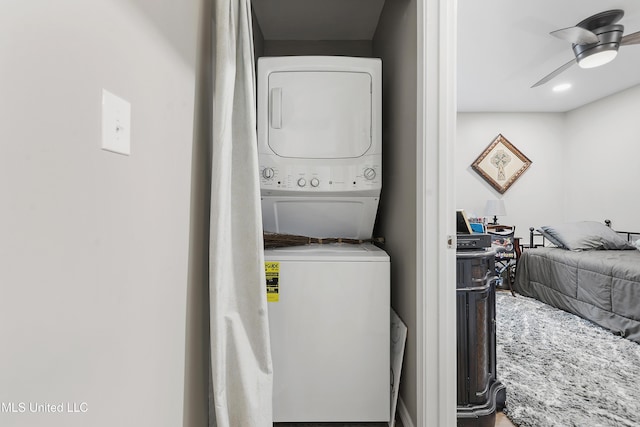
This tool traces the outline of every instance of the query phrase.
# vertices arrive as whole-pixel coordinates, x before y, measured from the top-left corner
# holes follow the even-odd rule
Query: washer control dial
[[[301,187],[305,187],[306,185],[306,180],[303,178],[299,178],[297,182],[298,186]]]
[[[318,179],[316,178],[312,178],[310,182],[311,186],[314,187],[318,187],[319,183],[320,183]]]
[[[376,176],[376,171],[372,168],[366,168],[364,171],[364,177],[368,180],[373,180]]]
[[[274,177],[274,173],[275,174],[273,169],[269,167],[267,167],[263,169],[262,174],[263,178],[268,179],[270,179]]]

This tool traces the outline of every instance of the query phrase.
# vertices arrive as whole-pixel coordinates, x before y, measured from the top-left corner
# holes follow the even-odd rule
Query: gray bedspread
[[[524,251],[518,261],[514,289],[523,295],[532,297],[553,306],[583,317],[615,333],[640,343],[640,250],[596,250],[577,252],[556,248],[536,248]]]

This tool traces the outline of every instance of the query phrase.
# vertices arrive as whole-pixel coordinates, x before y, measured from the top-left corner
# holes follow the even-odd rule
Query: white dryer
[[[264,231],[277,233],[298,234],[316,237],[370,238],[374,225],[382,183],[381,104],[381,60],[373,58],[329,57],[323,56],[293,56],[289,57],[263,57],[258,59],[258,146]]]

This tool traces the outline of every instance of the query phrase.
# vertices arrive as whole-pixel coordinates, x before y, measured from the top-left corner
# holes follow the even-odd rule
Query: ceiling
[[[640,2],[629,0],[568,0],[564,1],[550,0],[525,1],[503,0],[458,0],[458,110],[466,112],[565,112],[636,85],[640,84],[640,45],[621,46],[618,56],[610,63],[595,69],[582,69],[576,64],[546,84],[532,89],[532,85],[557,68],[574,58],[570,43],[548,35],[551,31],[572,26],[592,15],[609,9],[623,9],[626,15],[618,22],[625,27],[624,34],[640,31]],[[552,92],[552,88],[560,83],[571,83],[571,90],[559,93]]]
[[[457,76],[458,110],[464,112],[565,112],[636,85],[640,84],[640,45],[622,46],[614,61],[599,68],[583,69],[575,65],[544,85],[531,89],[532,85],[551,72],[574,58],[570,43],[548,35],[551,31],[572,26],[589,16],[609,9],[624,9],[625,15],[618,23],[625,26],[624,34],[640,31],[640,1],[628,0],[548,0],[526,1],[504,0],[458,0],[458,41]],[[372,40],[385,0],[251,0],[265,40]],[[561,93],[552,92],[552,88],[558,83],[571,83],[571,89]]]
[[[385,0],[252,0],[253,7],[265,39],[270,40],[372,40],[379,18]]]

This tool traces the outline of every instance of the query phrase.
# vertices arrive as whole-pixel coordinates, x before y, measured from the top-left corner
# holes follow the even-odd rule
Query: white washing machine
[[[277,286],[277,294],[268,305],[274,375],[273,410],[274,422],[385,422],[389,420],[390,408],[390,352],[389,257],[384,251],[372,245],[331,244],[265,250],[265,261],[271,270],[268,274],[273,286]]]
[[[381,60],[372,58],[310,57],[266,57],[258,59],[258,138],[263,224],[265,232],[310,236],[367,239],[372,236],[382,184],[381,114]],[[389,256],[373,245],[331,244],[265,250],[271,343],[274,372],[274,422],[329,422],[388,421],[390,410],[390,326]]]

